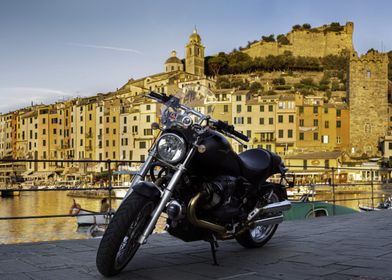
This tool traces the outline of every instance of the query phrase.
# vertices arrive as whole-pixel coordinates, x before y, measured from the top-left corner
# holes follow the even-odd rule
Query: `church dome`
[[[172,57],[170,57],[166,60],[165,64],[172,63],[182,64],[181,60],[177,57],[176,52],[177,51],[172,51],[171,56]]]

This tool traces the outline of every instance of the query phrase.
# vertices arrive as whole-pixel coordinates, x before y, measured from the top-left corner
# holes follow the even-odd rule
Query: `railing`
[[[390,182],[392,187],[391,168],[369,167],[356,168],[344,167],[307,166],[306,170],[301,166],[297,166],[291,165],[288,172],[294,174],[295,181],[294,188],[306,187],[309,193],[322,191],[326,193],[330,193],[330,198],[319,200],[315,199],[309,202],[328,202],[333,204],[333,215],[336,215],[335,206],[339,203],[343,202],[356,201],[371,200],[371,205],[374,209],[376,199],[381,199],[385,197],[375,195],[375,187],[380,186],[387,186]],[[79,169],[85,168],[89,164],[105,164],[107,173],[106,177],[108,183],[106,187],[62,187],[53,189],[21,188],[10,187],[5,188],[0,186],[0,191],[30,192],[63,191],[107,191],[110,210],[112,207],[113,191],[119,189],[128,189],[128,187],[112,187],[112,180],[113,170],[115,166],[135,164],[141,164],[143,161],[111,160],[42,160],[20,159],[1,159],[0,163],[35,163],[32,165],[47,163],[60,163],[62,166],[67,164],[72,165],[77,164]],[[82,216],[92,216],[97,214],[60,214],[56,215],[17,216],[0,216],[0,220],[32,219],[45,218],[56,218]],[[352,189],[352,191],[358,190],[359,187],[367,187],[371,195],[366,197],[337,199],[337,194]],[[11,186],[17,183],[11,182]],[[352,180],[357,178],[363,180]],[[367,177],[362,178],[363,174]]]
[[[0,187],[0,192],[10,193],[13,192],[28,192],[67,191],[108,191],[108,197],[109,209],[112,209],[113,191],[119,189],[128,189],[128,187],[112,187],[112,180],[114,165],[122,165],[120,166],[135,164],[141,164],[143,161],[115,160],[44,160],[18,159],[0,159],[0,163],[25,163],[44,164],[48,163],[48,166],[59,163],[63,165],[66,164],[72,165],[79,164],[78,168],[80,168],[87,164],[105,164],[107,172],[106,178],[108,183],[106,187],[60,187],[51,189],[43,188],[22,188],[24,187],[15,188],[14,186],[22,182],[13,182],[11,178],[16,178],[21,176],[10,176],[10,181],[5,185]],[[81,216],[95,216],[96,214],[70,214],[48,215],[22,216],[0,216],[0,220],[38,219],[41,218],[57,218]],[[33,173],[39,171],[36,170],[31,172]],[[95,175],[100,175],[97,171]],[[70,168],[76,168],[74,165]],[[46,170],[45,170],[45,172],[51,172]]]
[[[317,196],[317,192],[321,191],[325,194],[329,193],[331,198],[319,200],[314,199],[310,202],[325,202],[333,204],[333,215],[336,215],[336,206],[338,203],[354,201],[360,202],[366,200],[371,201],[371,208],[375,209],[375,200],[385,199],[385,196],[375,195],[375,188],[378,187],[377,191],[387,193],[390,197],[392,194],[392,168],[385,168],[377,166],[361,167],[349,167],[309,166],[301,166],[289,165],[289,174],[293,174],[295,182],[294,186],[298,189],[302,187],[307,188],[311,196],[315,191]],[[355,193],[369,194],[370,191],[370,196],[338,199],[336,197],[338,194]],[[366,190],[360,190],[360,188],[366,188]]]

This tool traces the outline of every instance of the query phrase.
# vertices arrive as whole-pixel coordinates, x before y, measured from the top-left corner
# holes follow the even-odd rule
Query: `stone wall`
[[[265,57],[269,55],[275,55],[273,56],[284,54],[285,51],[290,51],[295,56],[300,56],[323,57],[330,54],[339,54],[344,50],[353,51],[352,35],[353,33],[353,22],[347,22],[342,31],[337,32],[327,31],[328,25],[310,30],[293,30],[286,34],[287,39],[289,40],[289,44],[285,45],[280,44],[277,42],[270,42],[260,41],[253,44],[248,48],[240,50],[245,53],[246,53],[252,57]]]
[[[352,156],[361,156],[365,154],[370,157],[378,155],[378,145],[380,138],[386,135],[388,128],[388,62],[388,58],[387,54],[374,51],[370,51],[366,54],[358,57],[357,53],[353,52],[350,57],[349,76],[349,85],[348,92],[350,112],[350,151]]]

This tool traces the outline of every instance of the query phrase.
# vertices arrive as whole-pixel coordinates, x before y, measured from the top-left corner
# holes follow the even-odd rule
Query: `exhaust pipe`
[[[276,216],[262,219],[254,221],[249,224],[250,227],[262,226],[266,226],[275,224],[279,224],[283,222],[283,215],[278,215],[280,216]]]
[[[252,221],[257,215],[262,214],[271,213],[275,213],[289,210],[291,207],[291,202],[287,200],[284,200],[284,201],[273,203],[272,203],[260,208],[256,208],[249,213],[248,217],[248,221]]]

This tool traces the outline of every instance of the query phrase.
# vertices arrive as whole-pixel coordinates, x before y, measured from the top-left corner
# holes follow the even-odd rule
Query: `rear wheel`
[[[137,241],[145,228],[150,219],[151,214],[156,204],[150,199],[133,192],[121,205],[114,216],[104,234],[99,246],[96,259],[96,264],[99,272],[105,276],[112,276],[118,274],[126,266],[136,253],[140,245]]]
[[[272,224],[274,225],[260,226],[255,226],[254,228],[248,229],[241,234],[236,237],[236,241],[244,247],[249,248],[257,248],[261,247],[267,243],[271,239],[275,232],[279,224]],[[274,193],[270,197],[269,203],[279,202],[279,197]]]

